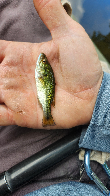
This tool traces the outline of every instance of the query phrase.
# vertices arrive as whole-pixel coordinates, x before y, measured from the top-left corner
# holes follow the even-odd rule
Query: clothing
[[[83,130],[83,132],[80,140],[79,147],[87,148],[91,149],[110,153],[110,115],[110,74],[108,73],[104,73],[102,82],[98,95],[95,106],[94,110],[90,124],[87,129],[88,130]]]
[[[39,17],[34,7],[32,0],[24,0],[26,1],[18,0],[4,0],[0,2],[0,39],[14,41],[29,42],[36,43],[51,40],[51,35],[49,31],[43,23]],[[24,128],[16,126],[8,126],[6,127],[0,127],[0,173],[8,169],[19,162],[37,152],[66,135],[70,132],[75,130],[74,129],[64,130],[35,130],[27,128]],[[24,187],[12,194],[12,196],[22,196],[28,193],[41,188],[55,184],[59,182],[63,182],[71,180],[72,181],[79,181],[80,177],[80,169],[81,163],[78,158],[78,152],[71,157],[70,157],[64,162],[57,166],[52,170],[46,173],[38,178],[38,177]],[[103,176],[102,168],[100,164],[91,162],[92,167],[93,166],[94,170],[101,178],[104,184],[106,185],[108,179],[105,174]],[[81,180],[83,182],[92,183],[88,176],[87,176],[85,172]],[[82,184],[75,184],[75,182],[68,182],[67,186],[74,185],[78,186],[78,185],[82,186]],[[82,136],[81,144],[86,142]],[[66,186],[64,183],[63,187]],[[87,133],[90,131],[88,129]],[[60,185],[58,189],[60,190]]]
[[[8,41],[15,41],[26,42],[37,43],[47,41],[51,39],[51,35],[49,31],[42,21],[39,17],[38,13],[36,11],[32,0],[24,0],[26,1],[18,0],[4,0],[0,1],[0,39],[4,39]]]
[[[103,196],[103,192],[102,194],[97,187],[92,185],[85,184],[77,182],[68,182],[64,183],[58,184],[51,186],[47,187],[26,195],[24,196],[95,196],[93,195],[98,196]]]

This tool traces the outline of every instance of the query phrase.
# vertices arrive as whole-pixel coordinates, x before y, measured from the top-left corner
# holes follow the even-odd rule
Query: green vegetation
[[[106,36],[101,34],[100,32],[96,32],[94,31],[92,36],[91,37],[92,40],[98,48],[108,61],[110,64],[110,34],[109,32]],[[109,25],[110,27],[110,24]]]

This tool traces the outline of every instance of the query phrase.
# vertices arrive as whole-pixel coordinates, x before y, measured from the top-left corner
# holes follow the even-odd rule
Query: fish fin
[[[38,103],[41,109],[42,109],[42,105],[39,100],[38,98]]]
[[[55,95],[51,104],[52,104],[54,108],[55,106]]]
[[[48,126],[54,126],[55,124],[55,123],[52,116],[48,117],[50,118],[48,120],[43,114],[43,127]]]

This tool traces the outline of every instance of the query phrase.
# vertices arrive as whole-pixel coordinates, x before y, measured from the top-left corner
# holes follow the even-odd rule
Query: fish
[[[42,125],[43,127],[53,125],[55,125],[55,123],[51,114],[51,103],[54,107],[55,105],[55,79],[53,70],[45,54],[44,53],[40,53],[40,54],[37,61],[35,71],[35,76],[37,91],[37,97],[40,104],[43,110],[43,116]]]

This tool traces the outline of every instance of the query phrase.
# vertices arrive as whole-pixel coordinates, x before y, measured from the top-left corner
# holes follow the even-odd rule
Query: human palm
[[[37,89],[35,83],[35,70],[36,62],[38,57],[41,52],[45,53],[53,69],[55,77],[55,107],[51,107],[52,111],[52,115],[56,125],[48,128],[70,128],[79,125],[88,123],[90,121],[95,103],[102,78],[102,71],[98,57],[93,45],[87,34],[81,26],[70,18],[66,13],[60,4],[59,0],[48,1],[44,6],[43,2],[38,4],[38,0],[34,2],[37,10],[40,16],[46,25],[49,29],[52,35],[52,40],[48,42],[39,44],[23,43],[10,42],[0,41],[0,45],[1,57],[0,56],[1,64],[0,71],[1,85],[0,100],[2,105],[0,107],[0,125],[5,125],[16,124],[20,126],[23,126],[35,128],[43,128],[42,125],[43,112],[41,107],[38,102],[37,95]],[[56,1],[56,4],[52,4]]]

